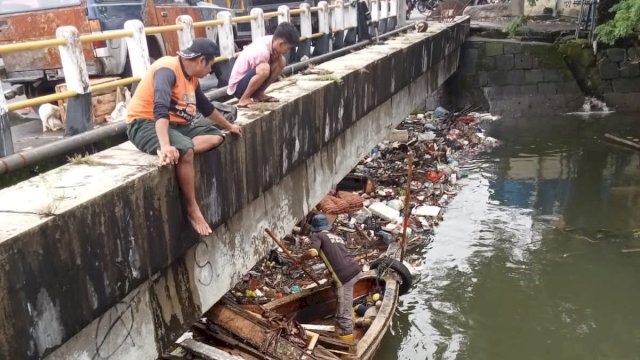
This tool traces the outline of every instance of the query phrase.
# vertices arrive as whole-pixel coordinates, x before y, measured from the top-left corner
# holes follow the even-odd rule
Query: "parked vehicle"
[[[81,34],[123,29],[125,22],[132,19],[139,19],[148,27],[174,24],[178,15],[189,15],[196,21],[215,19],[220,10],[229,10],[210,3],[193,0],[68,0],[0,0],[0,44],[46,39],[54,37],[56,29],[60,26],[69,25],[75,26]],[[52,48],[2,54],[5,69],[3,80],[13,85],[24,85],[26,96],[31,97],[52,93],[56,84],[61,82],[64,77],[57,49]],[[130,70],[125,39],[116,39],[85,44],[83,50],[90,76],[129,76]],[[170,54],[175,54],[178,49],[178,40],[176,32],[167,32],[160,34],[146,36],[151,60]],[[215,37],[214,29],[195,29],[197,37]]]

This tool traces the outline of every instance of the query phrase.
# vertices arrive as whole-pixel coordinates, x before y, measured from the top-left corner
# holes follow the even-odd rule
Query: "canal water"
[[[605,142],[602,135],[609,133],[640,138],[640,114],[626,115],[613,114],[606,116],[561,115],[551,118],[504,118],[489,125],[488,133],[504,142],[491,153],[477,155],[465,165],[463,171],[467,173],[458,194],[448,207],[444,220],[437,229],[431,243],[418,250],[423,260],[421,278],[408,295],[402,296],[391,326],[375,359],[471,359],[475,360],[552,359],[640,359],[640,252],[623,252],[640,248],[640,153]]]

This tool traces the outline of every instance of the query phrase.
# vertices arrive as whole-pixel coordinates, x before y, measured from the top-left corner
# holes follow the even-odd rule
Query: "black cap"
[[[212,59],[220,55],[220,51],[218,45],[213,41],[207,38],[196,38],[189,47],[183,50],[178,51],[178,55],[183,58],[188,59],[192,59],[200,56],[204,56],[208,59]]]

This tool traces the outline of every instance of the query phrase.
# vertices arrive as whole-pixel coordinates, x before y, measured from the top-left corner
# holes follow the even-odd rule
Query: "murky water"
[[[463,181],[463,187],[450,205],[432,243],[419,250],[423,257],[422,278],[410,293],[402,297],[390,331],[386,336],[376,359],[582,359],[640,359],[640,252],[621,251],[640,248],[640,239],[634,238],[634,229],[640,229],[640,153],[606,143],[601,138],[607,132],[640,137],[640,114],[628,115],[613,114],[603,118],[593,117],[589,119],[565,115],[550,119],[503,119],[491,125],[489,134],[502,140],[504,144],[492,153],[481,155],[467,165],[468,178]]]

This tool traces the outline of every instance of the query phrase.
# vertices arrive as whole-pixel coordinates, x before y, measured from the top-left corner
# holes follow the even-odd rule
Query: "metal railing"
[[[304,2],[298,9],[290,9],[285,5],[279,7],[277,11],[265,13],[259,8],[252,8],[249,15],[236,17],[225,11],[219,12],[216,19],[196,22],[188,15],[181,15],[176,20],[176,25],[170,25],[145,28],[140,20],[130,20],[125,23],[124,29],[92,34],[80,35],[75,27],[69,26],[59,27],[56,32],[56,38],[29,42],[0,45],[0,55],[28,50],[58,47],[67,90],[63,92],[7,104],[5,97],[0,95],[0,158],[13,154],[13,144],[7,112],[79,96],[85,95],[139,82],[150,66],[149,50],[146,36],[176,31],[180,50],[188,47],[195,37],[194,28],[217,27],[217,39],[213,39],[219,44],[221,55],[215,59],[216,63],[229,61],[238,56],[235,47],[233,24],[250,22],[251,26],[251,39],[255,40],[266,35],[265,19],[277,17],[279,23],[289,21],[292,15],[298,15],[300,19],[300,38],[303,51],[310,57],[310,40],[317,39],[327,45],[316,54],[321,54],[331,51],[330,39],[333,35],[334,43],[339,48],[345,36],[345,31],[353,31],[357,26],[357,11],[354,5],[345,3],[341,0],[336,0],[330,5],[325,1],[320,1],[315,8]],[[125,39],[132,72],[131,77],[91,86],[81,44],[117,39]],[[373,22],[376,26],[380,22],[397,17],[399,0],[369,0]],[[318,21],[318,33],[312,33],[312,13],[317,13]],[[13,170],[0,165],[0,174]],[[67,119],[68,126],[75,119]],[[4,93],[0,83],[0,94]]]

